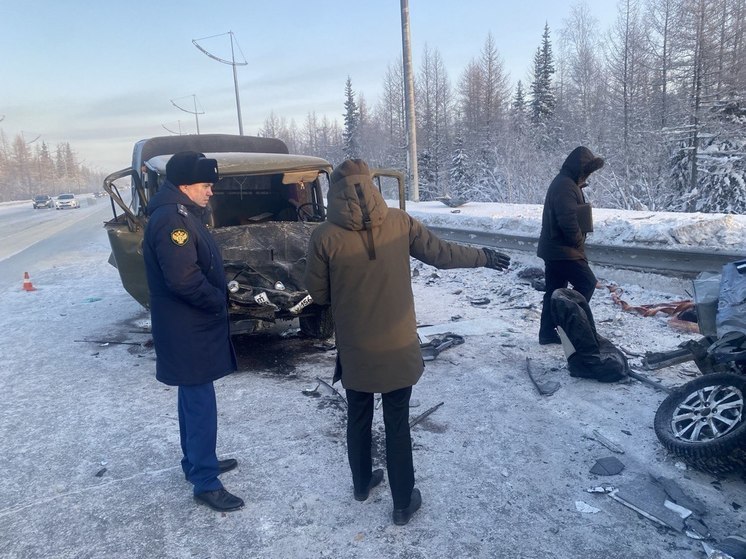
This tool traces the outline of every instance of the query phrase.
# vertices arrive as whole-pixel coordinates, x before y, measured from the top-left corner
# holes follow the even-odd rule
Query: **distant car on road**
[[[33,209],[46,208],[55,208],[54,200],[48,195],[36,195],[33,200]]]
[[[62,194],[57,197],[55,204],[57,210],[68,208],[80,208],[80,205],[74,194],[70,193],[65,193],[67,194]]]

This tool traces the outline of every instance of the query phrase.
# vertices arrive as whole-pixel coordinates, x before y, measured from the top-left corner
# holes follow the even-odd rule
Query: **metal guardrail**
[[[711,249],[668,249],[587,244],[586,253],[591,264],[638,271],[649,272],[691,280],[704,271],[719,272],[726,263],[746,258],[746,254],[729,251],[715,251]],[[430,230],[445,240],[536,254],[538,238],[490,232],[432,226],[427,226]]]

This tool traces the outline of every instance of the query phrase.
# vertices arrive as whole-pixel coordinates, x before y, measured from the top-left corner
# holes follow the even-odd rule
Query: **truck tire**
[[[746,410],[743,403],[746,392],[746,375],[728,372],[709,374],[699,377],[675,389],[660,405],[655,415],[654,426],[657,437],[666,449],[695,468],[715,474],[725,473],[746,467]]]
[[[302,334],[308,337],[319,339],[326,339],[331,337],[334,333],[334,324],[330,307],[320,307],[312,305],[308,308],[312,311],[299,317],[299,324]]]

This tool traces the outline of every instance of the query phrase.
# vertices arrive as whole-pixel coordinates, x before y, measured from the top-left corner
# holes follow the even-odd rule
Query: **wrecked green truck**
[[[333,334],[333,323],[329,308],[314,305],[303,283],[307,245],[312,230],[326,219],[325,197],[333,165],[323,158],[291,154],[280,139],[216,134],[155,137],[139,141],[134,146],[131,166],[108,175],[104,180],[103,188],[111,199],[113,218],[104,224],[112,250],[109,262],[117,268],[124,288],[139,303],[149,309],[149,297],[142,251],[143,233],[148,220],[147,209],[148,201],[165,181],[165,166],[172,154],[186,150],[194,150],[218,161],[219,179],[214,185],[206,224],[221,248],[228,286],[229,314],[232,334],[249,334],[265,330],[280,321],[297,321],[303,335],[324,340]],[[385,199],[394,201],[403,210],[405,203],[403,175],[397,170],[372,170],[373,178]]]

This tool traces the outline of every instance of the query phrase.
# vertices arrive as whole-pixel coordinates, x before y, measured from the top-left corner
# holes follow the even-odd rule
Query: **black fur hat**
[[[206,158],[204,154],[193,151],[183,151],[173,155],[166,165],[166,173],[168,181],[176,186],[193,184],[198,183],[215,183],[218,179],[218,169],[216,160]]]

